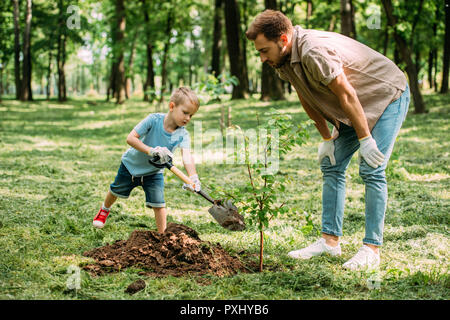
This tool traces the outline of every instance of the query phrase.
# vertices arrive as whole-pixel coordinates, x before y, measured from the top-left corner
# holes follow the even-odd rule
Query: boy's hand
[[[201,183],[197,174],[193,174],[195,175],[189,176],[189,177],[194,184],[194,188],[191,187],[193,186],[185,183],[184,183],[182,187],[185,191],[186,190],[193,192],[199,192],[201,189]],[[195,191],[194,189],[195,187]]]
[[[159,156],[159,163],[162,164],[166,163],[172,160],[173,156],[173,155],[168,148],[164,147],[156,146],[158,147],[152,148],[151,147],[148,153],[149,156],[153,157],[157,155]]]

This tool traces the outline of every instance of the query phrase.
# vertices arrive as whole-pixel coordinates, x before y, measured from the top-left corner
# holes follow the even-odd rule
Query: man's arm
[[[330,140],[332,136],[328,127],[326,119],[316,111],[308,105],[300,95],[297,91],[297,94],[302,105],[305,111],[309,117],[313,120],[316,127],[324,140]]]
[[[370,131],[365,114],[357,96],[356,91],[348,81],[344,72],[342,72],[333,80],[332,80],[328,86],[333,93],[339,98],[340,106],[346,114],[350,120],[355,130],[359,140],[370,135]]]

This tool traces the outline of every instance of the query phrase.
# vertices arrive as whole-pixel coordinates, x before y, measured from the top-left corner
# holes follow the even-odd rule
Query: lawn
[[[144,207],[143,189],[135,189],[128,200],[118,200],[105,227],[100,230],[92,228],[92,222],[117,171],[122,153],[127,149],[126,136],[133,127],[148,114],[155,111],[155,106],[133,99],[120,106],[97,99],[74,99],[64,103],[42,100],[26,103],[5,99],[0,108],[0,299],[446,299],[450,299],[449,258],[450,179],[449,134],[450,95],[424,94],[430,113],[418,115],[412,113],[412,106],[398,138],[387,172],[389,187],[389,200],[385,223],[384,244],[381,251],[381,264],[377,274],[347,271],[341,267],[358,249],[364,236],[364,186],[358,174],[357,155],[353,158],[347,173],[347,197],[341,257],[322,256],[305,261],[291,260],[286,254],[316,240],[320,233],[321,219],[321,174],[316,157],[319,137],[314,128],[306,145],[295,148],[281,160],[279,173],[291,177],[292,181],[278,199],[289,207],[289,212],[273,220],[265,233],[265,255],[264,272],[240,273],[231,277],[197,276],[154,278],[144,278],[147,288],[131,296],[123,291],[130,283],[142,277],[132,268],[94,278],[82,269],[80,289],[68,290],[67,282],[71,275],[67,270],[89,263],[83,252],[127,237],[136,229],[156,229],[152,210]],[[210,204],[200,197],[182,190],[180,181],[167,171],[165,196],[168,209],[168,221],[184,224],[196,230],[202,240],[220,243],[230,254],[257,261],[259,249],[258,227],[250,226],[243,232],[233,232],[220,228],[207,211]],[[232,107],[232,122],[245,130],[254,127],[272,107],[290,114],[299,122],[308,119],[295,97],[283,102],[264,102],[254,99],[223,102]],[[242,165],[215,163],[196,154],[198,173],[206,191],[218,186],[230,188],[246,182],[245,169]],[[204,149],[211,145],[213,129],[219,129],[220,104],[210,104],[201,106],[188,128],[193,135],[195,120],[202,123]],[[375,275],[377,280],[375,288],[369,284]],[[175,162],[180,165],[181,157],[178,151]]]

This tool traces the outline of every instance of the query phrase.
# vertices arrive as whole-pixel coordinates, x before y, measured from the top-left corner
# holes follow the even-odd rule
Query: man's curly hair
[[[268,9],[257,15],[246,32],[246,37],[250,40],[255,40],[259,34],[263,34],[268,40],[273,41],[277,41],[282,34],[291,32],[293,28],[292,22],[285,16],[282,12]]]

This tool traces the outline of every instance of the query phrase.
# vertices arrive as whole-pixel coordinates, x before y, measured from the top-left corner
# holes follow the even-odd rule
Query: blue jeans
[[[138,186],[142,186],[145,194],[146,202],[146,206],[150,208],[154,207],[159,208],[165,207],[164,192],[164,178],[162,173],[158,173],[150,175],[138,177],[132,176],[122,161],[114,181],[110,186],[111,193],[116,197],[125,199],[128,198],[133,189]]]
[[[384,155],[385,159],[382,165],[375,169],[371,167],[361,158],[359,165],[359,173],[365,184],[365,237],[362,243],[381,246],[383,241],[384,220],[387,203],[387,185],[385,173],[385,169],[391,155],[396,138],[407,113],[410,100],[409,86],[407,86],[400,98],[392,102],[385,110],[375,125],[371,133],[376,142],[379,149]],[[342,236],[342,227],[344,211],[345,193],[345,172],[353,155],[358,149],[360,145],[354,128],[340,123],[339,136],[334,142],[335,148],[334,154],[336,161],[336,165],[331,165],[329,157],[325,157],[320,165],[323,176],[323,190],[322,201],[323,205],[322,218],[322,233],[338,236]]]

